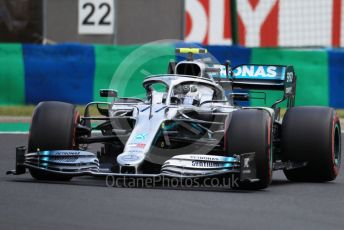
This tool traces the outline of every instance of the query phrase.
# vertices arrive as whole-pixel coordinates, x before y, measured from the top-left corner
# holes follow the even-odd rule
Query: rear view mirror
[[[116,98],[117,96],[117,92],[116,90],[108,89],[101,89],[100,92],[100,97],[111,97]]]

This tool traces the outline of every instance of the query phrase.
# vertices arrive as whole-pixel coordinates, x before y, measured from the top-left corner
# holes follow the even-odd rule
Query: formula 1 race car
[[[73,177],[85,175],[104,176],[112,176],[116,178],[171,178],[186,179],[223,178],[235,176],[238,180],[237,187],[241,189],[264,189],[271,183],[273,170],[283,170],[287,178],[292,181],[333,181],[337,176],[340,168],[341,152],[341,131],[339,119],[334,109],[326,107],[294,107],[296,87],[296,76],[292,66],[272,65],[242,65],[232,68],[229,61],[224,64],[217,64],[205,59],[195,59],[194,54],[208,53],[205,49],[187,48],[178,48],[176,52],[188,55],[187,60],[168,63],[168,73],[148,77],[142,82],[146,92],[146,98],[120,98],[115,90],[109,89],[99,90],[102,97],[111,98],[111,102],[91,102],[86,106],[83,117],[79,115],[74,105],[62,102],[49,101],[39,103],[33,114],[27,149],[19,146],[16,151],[16,169],[8,172],[17,175],[25,173],[27,168],[33,177],[39,180],[69,180]],[[283,97],[270,107],[253,107],[238,105],[252,98],[251,90],[244,92],[240,89],[253,90],[277,90],[283,92]],[[88,144],[98,143],[99,149],[96,154],[87,150]],[[286,105],[286,111],[282,119],[280,106],[283,101]],[[90,107],[97,107],[98,116],[91,115]],[[261,98],[266,99],[264,92]]]

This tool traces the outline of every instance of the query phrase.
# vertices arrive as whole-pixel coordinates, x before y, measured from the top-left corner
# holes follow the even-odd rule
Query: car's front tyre
[[[259,181],[255,182],[239,182],[237,187],[232,187],[239,189],[247,189],[251,190],[258,189],[264,189],[271,183],[272,177],[272,156],[271,152],[272,138],[271,131],[272,133],[272,120],[270,115],[266,110],[249,109],[245,110],[239,110],[235,111],[230,115],[228,117],[228,126],[224,140],[225,142],[225,147],[226,155],[231,156],[235,154],[239,155],[245,153],[255,153],[254,160],[256,168],[256,176]]]
[[[75,133],[76,135],[76,128],[79,118],[79,114],[74,105],[62,102],[52,101],[45,102],[42,102],[37,105],[33,113],[32,120],[30,128],[28,146],[28,152],[35,152],[38,150],[42,151],[47,150],[67,150],[76,148]],[[69,176],[51,173],[31,168],[30,173],[35,179],[42,180],[69,180],[73,177]]]

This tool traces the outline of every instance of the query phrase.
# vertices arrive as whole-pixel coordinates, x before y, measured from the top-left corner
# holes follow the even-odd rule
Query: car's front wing
[[[223,156],[188,154],[175,156],[163,163],[160,174],[146,174],[140,173],[136,174],[124,173],[115,173],[106,168],[100,168],[99,161],[95,154],[90,152],[75,150],[66,150],[40,151],[32,153],[26,153],[25,147],[18,147],[16,150],[16,166],[15,170],[8,171],[7,173],[17,175],[26,173],[26,169],[34,169],[39,170],[43,173],[51,173],[63,175],[78,176],[88,175],[97,176],[110,176],[116,178],[177,178],[181,179],[190,178],[201,178],[237,175],[241,181],[257,181],[254,157],[255,153],[248,153],[227,157]]]

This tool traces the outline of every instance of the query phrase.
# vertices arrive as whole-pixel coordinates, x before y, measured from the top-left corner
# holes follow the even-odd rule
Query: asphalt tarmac
[[[39,182],[31,178],[29,174],[17,176],[5,175],[6,171],[14,167],[15,146],[26,145],[28,135],[11,134],[7,135],[1,134],[0,142],[0,229],[6,230],[15,229],[105,229],[138,229],[142,230],[149,229],[198,229],[246,229],[322,229],[344,229],[344,182],[343,167],[340,175],[334,182],[324,183],[292,183],[287,181],[282,172],[275,172],[272,185],[268,189],[260,191],[236,191],[225,188],[168,188],[164,187],[152,188],[133,188],[107,187],[104,179],[95,179],[90,177],[76,178],[69,182]]]

